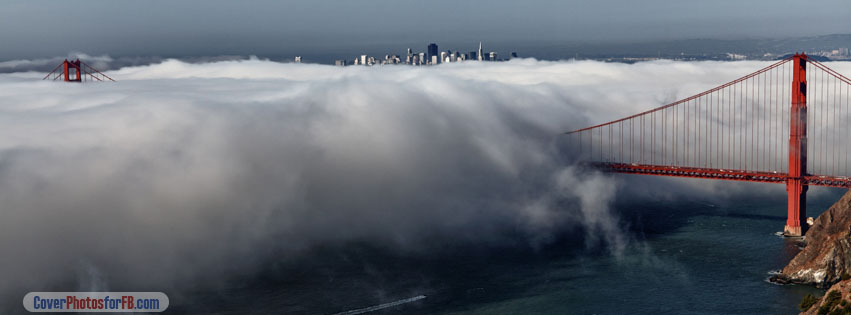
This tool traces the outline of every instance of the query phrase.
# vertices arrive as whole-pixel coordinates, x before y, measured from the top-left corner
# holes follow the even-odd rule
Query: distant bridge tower
[[[45,80],[51,78],[55,81],[61,78],[66,82],[104,81],[108,80],[111,81],[116,81],[111,78],[78,59],[71,61],[66,59],[47,75],[42,79]]]
[[[64,68],[63,77],[65,82],[82,82],[81,69],[81,61],[78,59],[74,61],[70,61],[66,59],[62,64]]]

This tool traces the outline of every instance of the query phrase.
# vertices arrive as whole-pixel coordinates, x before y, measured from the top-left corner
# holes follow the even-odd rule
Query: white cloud
[[[39,81],[43,73],[0,74],[0,228],[0,279],[0,290],[33,290],[75,279],[81,272],[98,274],[98,289],[170,286],[205,275],[226,275],[282,252],[293,254],[314,244],[363,240],[382,243],[404,250],[424,250],[426,238],[445,237],[461,243],[497,242],[519,226],[530,242],[540,242],[565,229],[584,228],[595,240],[622,248],[624,240],[616,214],[607,209],[616,188],[612,178],[593,175],[593,181],[579,184],[559,144],[561,132],[616,118],[702,91],[766,65],[761,62],[653,62],[630,65],[594,62],[544,62],[527,59],[501,63],[465,63],[426,68],[399,67],[344,67],[279,63],[254,59],[193,64],[173,60],[107,72],[117,83],[75,84]]]

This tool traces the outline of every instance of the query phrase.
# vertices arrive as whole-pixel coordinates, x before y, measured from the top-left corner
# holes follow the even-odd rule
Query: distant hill
[[[809,58],[820,62],[824,62],[831,61],[831,59],[827,57],[815,55],[808,55]],[[793,56],[795,54],[789,54],[776,58],[776,60],[782,60]]]
[[[714,39],[708,38],[673,40],[624,42],[586,42],[574,41],[554,42],[532,41],[515,41],[508,43],[494,43],[494,46],[504,46],[509,47],[528,56],[544,59],[586,58],[599,59],[626,57],[666,58],[690,60],[730,60],[728,53],[745,56],[749,59],[762,60],[773,60],[781,56],[786,56],[799,52],[815,53],[821,51],[828,51],[840,48],[851,48],[851,34],[833,34],[827,35],[774,39],[770,38],[736,39]],[[814,59],[820,61],[828,61],[828,59],[813,55]]]

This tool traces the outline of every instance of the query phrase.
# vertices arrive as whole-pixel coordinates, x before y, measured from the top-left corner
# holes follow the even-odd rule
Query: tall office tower
[[[427,60],[432,60],[434,56],[438,56],[438,48],[437,44],[433,43],[432,43],[428,45],[427,54]]]
[[[429,62],[433,65],[435,65],[439,63],[439,59],[438,61],[439,56],[435,55],[433,56],[431,56],[431,61]]]
[[[346,60],[335,60],[335,65],[340,66],[346,66]]]
[[[478,60],[481,61],[482,61],[484,57],[482,43],[481,41],[477,52]]]
[[[476,51],[470,51],[468,55],[468,60],[478,60],[478,55]]]
[[[407,50],[407,55],[408,57],[412,56],[413,52],[412,54],[412,50],[413,49],[409,48]]]
[[[497,61],[497,53],[495,52],[490,52],[489,55],[489,60],[492,61]]]
[[[360,60],[360,64],[362,65],[366,65],[367,63],[367,57],[369,56],[365,55],[361,55]]]
[[[447,52],[440,52],[440,63],[448,62],[447,61],[448,56]]]
[[[418,54],[419,58],[420,64],[424,64],[428,63],[428,59],[426,58],[426,54],[424,53],[420,53]]]

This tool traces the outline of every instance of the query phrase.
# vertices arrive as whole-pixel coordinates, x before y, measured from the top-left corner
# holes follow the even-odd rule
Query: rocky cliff
[[[804,298],[799,306],[802,311],[801,315],[834,314],[847,314],[851,313],[851,280],[844,280],[835,284],[828,289],[826,294],[820,298],[816,298],[811,295]]]
[[[787,282],[814,285],[824,289],[836,283],[845,275],[851,274],[851,191],[849,191],[837,202],[817,218],[805,235],[804,240],[806,245],[802,251],[798,253],[774,280],[778,282],[787,283]]]

